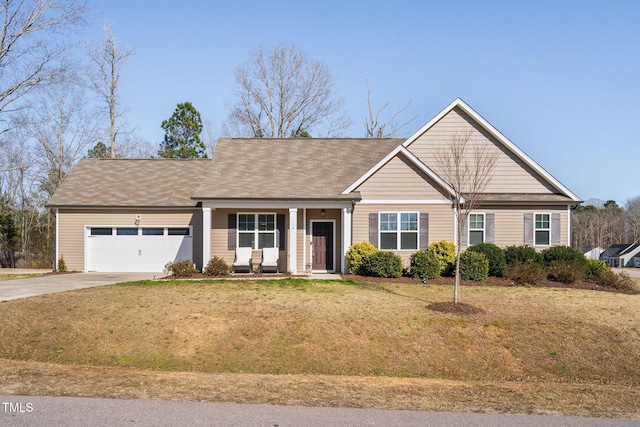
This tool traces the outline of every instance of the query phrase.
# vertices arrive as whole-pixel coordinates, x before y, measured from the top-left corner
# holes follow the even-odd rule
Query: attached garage
[[[85,249],[86,271],[105,272],[162,272],[166,263],[181,260],[193,260],[193,227],[86,227]]]

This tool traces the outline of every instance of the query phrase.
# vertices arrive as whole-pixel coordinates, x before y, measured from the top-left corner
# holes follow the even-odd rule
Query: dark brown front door
[[[333,222],[313,222],[312,229],[313,257],[312,269],[319,271],[334,271],[333,236]]]

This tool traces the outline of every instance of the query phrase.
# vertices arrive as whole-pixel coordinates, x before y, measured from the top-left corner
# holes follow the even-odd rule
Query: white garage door
[[[192,227],[187,227],[86,227],[86,270],[100,272],[162,272],[168,262],[188,259],[193,260]]]

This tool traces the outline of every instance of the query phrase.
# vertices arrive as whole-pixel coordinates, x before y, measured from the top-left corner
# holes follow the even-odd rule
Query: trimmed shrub
[[[543,261],[542,255],[538,252],[532,247],[528,245],[522,245],[518,246],[507,246],[504,250],[505,256],[505,260],[507,265],[517,263],[525,264],[528,263],[534,263],[542,265]]]
[[[617,274],[611,269],[604,270],[606,271],[601,272],[596,282],[600,285],[614,288],[620,291],[624,291],[629,292],[636,290],[633,280],[624,272]]]
[[[469,251],[476,252],[485,254],[489,263],[489,276],[501,277],[506,264],[506,260],[504,250],[492,243],[480,243],[471,246],[466,250]]]
[[[350,274],[362,274],[361,267],[363,258],[370,256],[378,252],[374,245],[368,242],[362,242],[351,245],[346,254],[347,266],[348,270]]]
[[[191,260],[180,260],[175,262],[170,262],[165,265],[165,269],[175,278],[188,278],[197,272],[195,266]]]
[[[401,258],[395,253],[388,251],[377,251],[377,252],[362,259],[362,264],[360,269],[363,275],[367,276],[389,278],[397,278],[402,276],[403,266]]]
[[[587,260],[583,253],[576,249],[572,248],[568,246],[559,245],[550,247],[542,251],[541,254],[546,265],[550,266],[554,261],[563,261],[572,262],[574,261],[586,266]]]
[[[504,276],[521,285],[535,285],[546,277],[546,272],[544,267],[538,263],[534,262],[523,262],[518,261],[511,263],[507,263],[504,270]]]
[[[217,256],[212,257],[205,268],[204,274],[207,276],[225,276],[229,274],[230,269],[229,265],[225,261],[225,260]]]
[[[489,270],[489,262],[486,255],[480,252],[469,251],[467,250],[460,256],[460,278],[463,280],[479,281],[487,279]]]
[[[65,272],[69,271],[67,269],[66,263],[63,257],[62,255],[58,261],[57,270],[59,272]]]
[[[579,280],[583,280],[587,274],[587,268],[585,264],[577,260],[553,260],[548,267],[548,278],[551,280],[568,284],[574,283]]]
[[[411,277],[425,279],[432,279],[440,276],[442,269],[442,264],[434,252],[420,250],[411,255],[409,274]]]
[[[593,259],[587,259],[587,278],[590,280],[597,280],[601,274],[610,269],[606,262],[604,261]]]
[[[441,273],[443,275],[451,275],[451,273],[455,264],[456,254],[456,248],[453,242],[446,241],[442,240],[444,241],[432,242],[429,246],[429,251],[433,252],[437,257],[440,261],[442,266]]]

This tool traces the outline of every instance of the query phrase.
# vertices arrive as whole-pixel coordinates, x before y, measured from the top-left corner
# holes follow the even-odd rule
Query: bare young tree
[[[36,88],[63,80],[70,69],[65,56],[70,45],[64,37],[67,32],[84,23],[84,15],[86,11],[85,2],[80,0],[1,0],[0,8],[0,113],[14,111],[20,107],[17,102]],[[2,119],[5,123],[0,134],[10,129],[8,120]]]
[[[230,129],[240,134],[248,134],[253,137],[286,138],[304,131],[325,136],[336,136],[352,125],[344,109],[344,101],[335,95],[332,75],[323,62],[310,60],[305,52],[296,47],[283,45],[271,50],[260,47],[252,55],[248,62],[235,70],[237,102],[229,107]]]
[[[499,152],[487,144],[473,142],[472,131],[462,131],[453,134],[446,147],[436,153],[434,159],[441,178],[448,183],[453,191],[451,198],[452,206],[456,222],[456,258],[454,296],[454,303],[460,303],[460,273],[459,269],[460,261],[462,236],[469,213],[482,204],[484,192],[491,181]]]
[[[122,46],[116,37],[112,32],[110,23],[106,21],[103,27],[103,42],[98,46],[90,44],[88,47],[88,56],[95,68],[94,72],[90,73],[90,77],[92,85],[95,91],[104,103],[109,115],[109,133],[110,157],[115,159],[117,150],[116,140],[119,130],[116,122],[127,113],[127,108],[119,104],[118,89],[119,80],[122,68],[127,61],[135,52],[132,48]]]
[[[372,104],[371,95],[371,91],[368,76],[366,79],[368,107],[369,117],[364,122],[366,138],[379,138],[396,137],[402,128],[403,128],[417,118],[417,114],[409,120],[399,124],[398,125],[395,121],[398,115],[404,112],[409,106],[411,102],[410,100],[404,107],[392,114],[388,120],[382,122],[380,117],[383,112],[390,104],[388,103],[374,112],[374,108]]]

